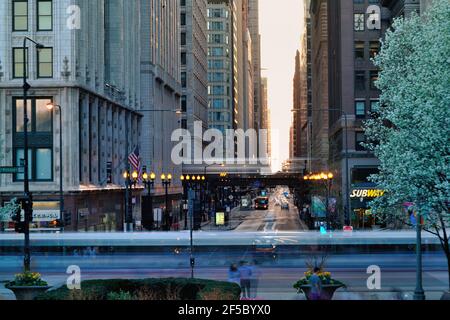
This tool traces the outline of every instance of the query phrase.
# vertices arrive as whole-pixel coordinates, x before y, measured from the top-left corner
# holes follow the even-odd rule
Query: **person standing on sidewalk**
[[[228,282],[235,283],[239,285],[240,287],[240,273],[236,264],[233,263],[230,267],[229,271],[228,272]]]
[[[261,274],[260,273],[260,268],[259,268],[257,260],[255,259],[249,267],[251,272],[250,279],[250,298],[252,299],[256,299],[259,280]]]
[[[242,293],[242,299],[249,299],[250,297],[251,283],[251,269],[246,261],[242,261],[241,260],[239,269],[240,277],[240,282]]]

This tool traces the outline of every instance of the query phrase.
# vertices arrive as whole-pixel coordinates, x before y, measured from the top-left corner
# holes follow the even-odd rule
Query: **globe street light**
[[[64,206],[63,185],[63,157],[62,130],[62,110],[61,106],[51,102],[46,105],[46,106],[49,111],[53,111],[58,108],[59,116],[59,126],[60,130],[59,135],[59,150],[60,148],[59,157],[59,163],[60,183],[59,187],[60,199],[60,221],[64,221],[63,217],[64,213]]]
[[[166,231],[170,231],[170,227],[171,227],[169,220],[169,204],[168,193],[168,189],[171,184],[172,180],[172,176],[171,174],[167,174],[167,175],[163,173],[162,175],[161,173],[161,179],[162,183],[165,188],[165,204],[164,223],[164,228]]]

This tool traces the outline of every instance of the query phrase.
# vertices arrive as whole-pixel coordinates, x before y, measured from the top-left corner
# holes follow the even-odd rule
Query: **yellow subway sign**
[[[385,192],[384,190],[376,189],[354,189],[351,194],[350,197],[351,198],[375,198],[383,196]]]

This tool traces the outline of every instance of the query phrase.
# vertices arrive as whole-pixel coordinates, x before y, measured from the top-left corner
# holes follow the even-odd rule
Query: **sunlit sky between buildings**
[[[303,0],[260,0],[260,17],[261,49],[263,76],[268,77],[268,87],[269,107],[271,111],[272,137],[272,160],[273,170],[277,171],[281,169],[281,165],[283,161],[289,158],[289,132],[292,121],[293,87],[293,80],[295,69],[295,55],[300,46],[300,40],[303,27]]]

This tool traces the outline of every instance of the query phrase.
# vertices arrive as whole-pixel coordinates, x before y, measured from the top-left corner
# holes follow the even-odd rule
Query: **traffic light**
[[[11,217],[13,222],[14,222],[15,231],[18,233],[23,233],[25,228],[25,225],[23,221],[22,222],[21,211],[22,211],[21,207],[16,207]]]
[[[63,215],[64,221],[64,226],[68,226],[71,225],[71,221],[72,215],[71,217],[71,212],[64,211]]]
[[[20,200],[21,206],[25,213],[25,215],[28,215],[28,221],[31,222],[33,221],[32,210],[32,200],[31,196],[27,197],[21,198],[18,200]]]

